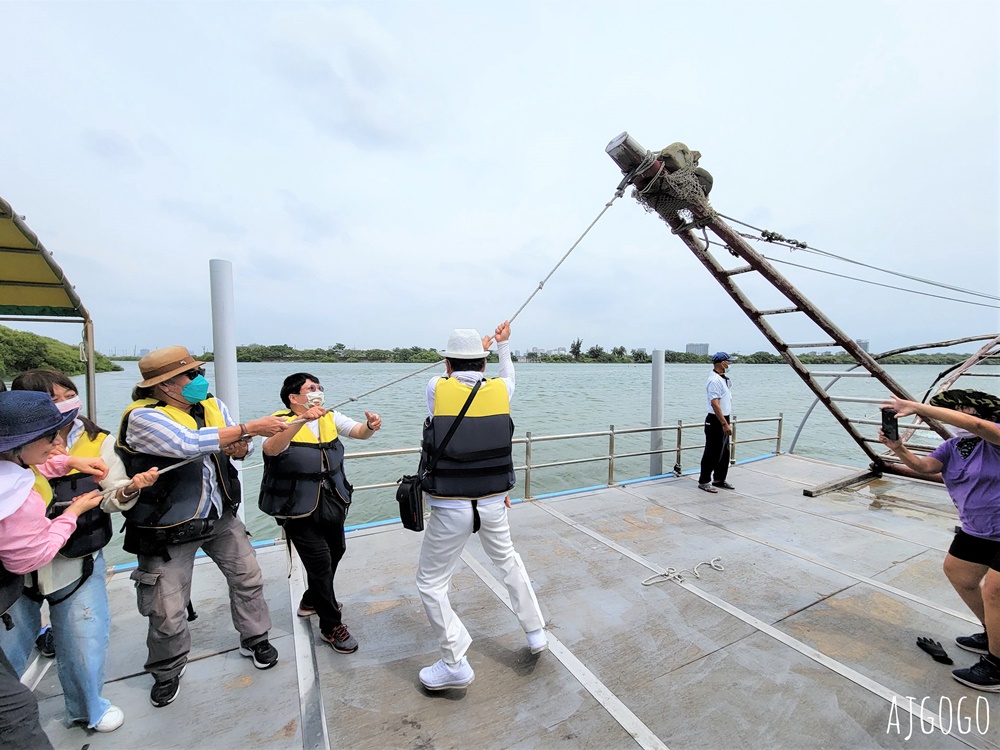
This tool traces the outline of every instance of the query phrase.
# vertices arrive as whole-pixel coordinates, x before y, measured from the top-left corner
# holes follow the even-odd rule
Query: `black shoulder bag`
[[[399,506],[401,523],[405,529],[419,532],[424,529],[424,508],[422,484],[423,478],[431,472],[440,458],[470,406],[482,383],[481,379],[475,385],[465,403],[440,444],[426,466],[420,468],[417,475],[405,475],[399,479],[396,497]]]

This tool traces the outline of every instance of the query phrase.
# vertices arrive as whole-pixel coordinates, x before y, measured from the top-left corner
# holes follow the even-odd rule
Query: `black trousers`
[[[307,574],[307,588],[303,596],[303,602],[315,609],[319,617],[321,633],[328,634],[341,622],[341,614],[337,607],[334,580],[338,565],[346,550],[346,540],[344,528],[348,507],[338,495],[324,489],[317,509],[309,517],[286,520],[283,526],[287,536],[295,546]]]
[[[722,423],[714,413],[709,413],[706,417],[704,428],[706,442],[704,451],[701,461],[701,468],[699,484],[705,484],[711,482],[720,483],[726,480],[730,463],[730,437],[724,432]],[[729,420],[728,414],[725,420]]]
[[[4,654],[0,650],[0,750],[52,750],[52,745],[42,729],[39,720],[38,703],[31,691],[21,683],[17,674]]]

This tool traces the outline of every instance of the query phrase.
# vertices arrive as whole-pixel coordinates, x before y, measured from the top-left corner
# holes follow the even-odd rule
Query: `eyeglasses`
[[[45,440],[50,444],[55,442],[59,435],[59,430],[57,429],[38,437],[39,440]]]
[[[194,369],[187,371],[181,374],[187,376],[191,380],[204,375],[206,369],[199,367]]]
[[[319,392],[324,392],[324,387],[321,385],[312,385],[308,389],[304,391],[300,391],[298,395],[307,395],[308,393]]]

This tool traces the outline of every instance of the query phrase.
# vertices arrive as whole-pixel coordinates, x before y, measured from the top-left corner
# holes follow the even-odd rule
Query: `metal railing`
[[[524,438],[516,438],[512,441],[515,446],[524,446],[524,464],[514,466],[516,472],[524,473],[523,497],[530,500],[534,497],[531,489],[533,473],[543,469],[599,462],[607,462],[607,486],[616,485],[616,460],[665,454],[675,454],[675,464],[671,473],[678,477],[682,472],[682,457],[686,451],[703,450],[704,442],[685,446],[683,438],[686,430],[703,428],[704,422],[684,424],[680,419],[676,425],[667,425],[655,427],[640,427],[619,429],[612,425],[606,430],[588,432],[535,436],[529,431]],[[739,420],[732,416],[731,462],[735,464],[738,447],[748,444],[773,441],[775,445],[774,453],[780,453],[783,433],[783,412],[776,417],[768,417]],[[606,437],[608,441],[608,450],[605,454],[535,463],[533,459],[533,447],[538,443]],[[674,447],[655,450],[632,451],[623,453],[616,452],[616,437],[643,433],[650,434],[671,431],[676,432],[676,443]],[[777,422],[777,434],[738,440],[738,425]],[[354,460],[392,456],[419,455],[420,448],[404,448],[398,449],[352,453],[345,454],[345,460]],[[355,492],[396,487],[397,482],[393,481],[354,486]]]

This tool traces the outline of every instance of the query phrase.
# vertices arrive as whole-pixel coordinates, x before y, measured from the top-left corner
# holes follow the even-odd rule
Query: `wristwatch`
[[[249,432],[247,426],[244,424],[240,424],[241,434],[239,440],[244,442],[248,444],[252,441],[253,437]]]

